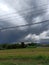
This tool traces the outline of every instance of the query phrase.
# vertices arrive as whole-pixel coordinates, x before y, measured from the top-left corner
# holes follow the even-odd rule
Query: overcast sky
[[[41,22],[47,20],[49,20],[49,0],[0,0],[0,29],[6,27],[11,27],[15,26],[24,25],[28,24]],[[4,30],[0,31],[0,43],[13,42],[18,42],[25,41],[29,42],[27,41],[32,42],[38,42],[36,43],[45,42],[49,42],[49,21],[44,22],[46,23],[42,23],[29,26],[22,27],[18,27],[6,30]]]

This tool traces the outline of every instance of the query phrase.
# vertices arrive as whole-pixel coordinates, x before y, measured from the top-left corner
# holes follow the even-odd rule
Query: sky
[[[4,28],[13,27],[18,26],[15,28],[10,28],[5,30],[5,28],[4,30],[0,30],[0,43],[7,43],[11,42],[9,43],[14,42],[30,42],[43,43],[41,42],[45,43],[49,42],[49,8],[49,0],[0,0],[0,29]],[[21,25],[32,24],[33,23],[34,25],[24,26],[25,27],[20,27]],[[42,22],[46,20],[48,20],[48,21],[44,22],[45,23],[41,23],[38,22]],[[34,24],[35,22],[40,24],[35,24]]]

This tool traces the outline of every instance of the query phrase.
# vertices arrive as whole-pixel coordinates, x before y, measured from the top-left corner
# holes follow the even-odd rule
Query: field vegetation
[[[1,50],[0,50],[0,65],[49,65],[49,47],[47,47],[47,46],[45,47],[45,44],[44,47],[36,44],[29,44],[29,45],[25,45],[23,42],[21,45],[12,44],[12,47],[11,44],[10,45],[9,44],[8,45],[7,44],[4,44],[0,46]],[[13,48],[14,47],[14,49]],[[2,47],[2,48],[1,47]],[[7,47],[8,47],[8,48]],[[11,47],[11,48],[10,48]]]

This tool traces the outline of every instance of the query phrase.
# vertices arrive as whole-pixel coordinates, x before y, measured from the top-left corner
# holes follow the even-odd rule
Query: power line
[[[5,29],[6,30],[7,29],[19,27],[23,27],[33,25],[43,23],[47,21],[49,21],[49,20],[46,20],[41,22],[35,23],[34,23],[23,25],[11,27],[4,27],[0,29],[0,30],[4,30]],[[42,9],[38,10],[38,8],[36,11],[40,11]],[[16,14],[16,12],[12,13],[14,14],[15,13]],[[27,11],[29,9],[30,10],[28,7]],[[16,16],[14,17],[18,18]],[[21,12],[23,11],[18,11]],[[7,19],[9,18],[4,18]],[[39,7],[41,7],[40,5]],[[44,8],[43,10],[45,10]],[[38,14],[37,12],[36,14]],[[8,15],[10,15],[9,13]],[[5,16],[4,14],[3,16]],[[47,3],[47,5],[48,5],[48,4]],[[43,6],[44,6],[44,5],[43,4]],[[25,10],[24,11],[25,13]],[[39,12],[39,13],[40,13],[41,12]],[[33,12],[33,14],[34,14],[34,13]]]
[[[22,25],[10,27],[4,27],[0,29],[0,31],[10,29],[14,28],[21,27],[29,26],[37,24],[44,23],[48,22],[49,20],[46,20],[41,22],[35,23],[33,23]]]

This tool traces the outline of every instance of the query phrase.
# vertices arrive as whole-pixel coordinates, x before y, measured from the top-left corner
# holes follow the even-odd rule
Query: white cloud
[[[28,34],[25,38],[25,40],[31,39],[32,38],[32,34]]]
[[[38,16],[33,19],[33,23],[37,23],[42,21],[41,16]]]
[[[27,41],[39,42],[40,40],[38,39],[40,39],[38,35],[34,34],[29,34],[23,39]]]
[[[25,40],[30,40],[34,42],[38,42],[38,43],[43,39],[44,40],[45,39],[49,39],[48,33],[49,35],[49,30],[46,31],[44,31],[38,35],[34,34],[28,34],[25,38]]]
[[[5,11],[9,11],[9,9],[5,4],[1,3],[0,4],[0,10]]]

